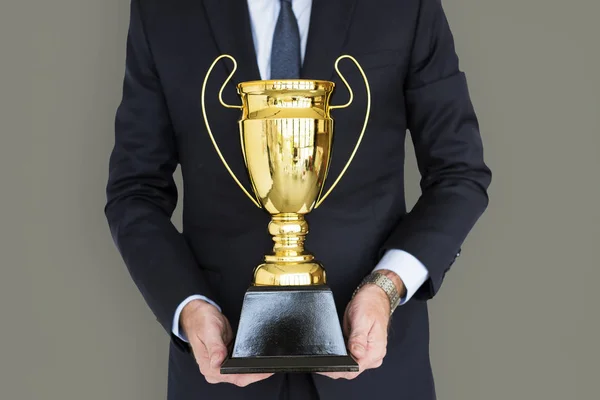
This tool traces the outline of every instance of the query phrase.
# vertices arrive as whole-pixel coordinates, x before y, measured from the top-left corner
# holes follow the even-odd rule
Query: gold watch
[[[377,286],[383,290],[386,294],[390,302],[390,316],[394,311],[399,303],[401,298],[396,286],[392,280],[383,274],[376,271],[370,274],[364,278],[355,290],[352,297],[354,297],[360,288],[367,284],[373,284]]]

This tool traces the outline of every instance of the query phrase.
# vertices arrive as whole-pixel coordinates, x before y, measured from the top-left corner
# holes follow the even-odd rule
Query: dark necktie
[[[281,0],[281,7],[274,33],[272,45],[271,60],[271,79],[296,79],[300,77],[301,58],[300,49],[300,40],[298,24],[292,8],[292,0]]]

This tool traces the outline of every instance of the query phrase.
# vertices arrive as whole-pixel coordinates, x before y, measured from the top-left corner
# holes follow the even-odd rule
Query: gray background
[[[463,253],[432,306],[432,359],[440,400],[561,399],[597,399],[600,326],[598,306],[600,216],[598,178],[600,170],[600,46],[599,2],[587,0],[456,0],[444,2],[481,124],[488,162],[494,172],[490,208],[470,236]],[[145,399],[164,399],[166,387],[167,336],[162,332],[131,281],[111,241],[102,210],[108,157],[113,141],[113,118],[120,96],[129,5],[127,0],[83,0],[23,1],[3,0],[0,9],[0,190],[2,202],[0,209],[0,399]],[[409,157],[408,194],[411,204],[418,195],[418,178],[412,153]],[[390,391],[402,391],[390,381]]]

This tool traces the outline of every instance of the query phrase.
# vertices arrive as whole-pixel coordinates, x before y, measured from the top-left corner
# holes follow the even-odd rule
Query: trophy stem
[[[256,268],[254,276],[254,286],[277,286],[322,285],[326,283],[325,271],[321,264],[314,261],[314,256],[304,250],[305,237],[308,232],[308,225],[303,214],[293,213],[281,213],[272,215],[272,219],[268,226],[269,232],[273,237],[274,245],[273,254],[265,256],[265,263]]]
[[[269,233],[273,236],[274,246],[274,255],[267,255],[264,259],[268,262],[305,262],[313,260],[314,256],[305,252],[304,245],[305,237],[308,232],[308,225],[303,215],[295,213],[282,213],[273,215],[268,227]]]

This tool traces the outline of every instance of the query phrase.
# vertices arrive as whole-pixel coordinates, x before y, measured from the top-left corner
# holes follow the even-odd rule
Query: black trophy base
[[[256,358],[228,358],[223,364],[221,368],[221,374],[274,373],[284,372],[288,373],[333,372],[354,372],[358,371],[358,365],[351,357],[347,356],[299,356]]]
[[[220,368],[222,374],[297,372],[358,372],[358,365],[347,352],[331,290],[326,285],[311,286],[250,287],[245,296],[233,351]]]

